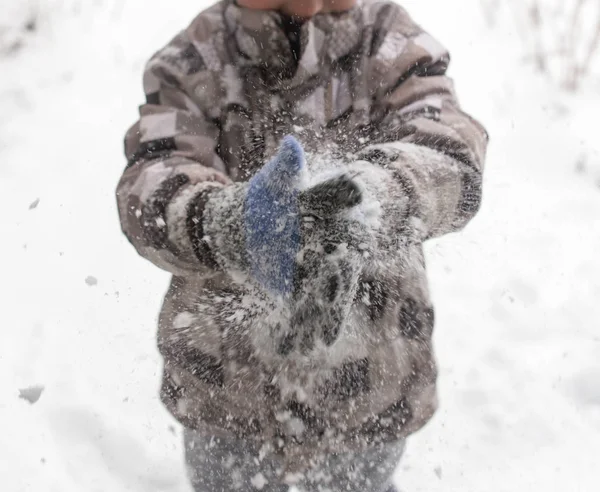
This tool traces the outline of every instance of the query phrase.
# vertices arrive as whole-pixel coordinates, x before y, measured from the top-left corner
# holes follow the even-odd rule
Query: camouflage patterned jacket
[[[324,452],[369,446],[378,442],[400,439],[423,427],[436,409],[436,370],[432,347],[433,311],[428,295],[422,241],[461,229],[476,213],[481,199],[481,176],[487,140],[483,127],[459,109],[451,80],[446,76],[449,54],[414,22],[400,6],[388,1],[363,0],[347,13],[317,16],[302,25],[299,35],[300,57],[296,59],[278,13],[240,8],[231,0],[223,0],[200,14],[190,25],[150,59],[144,75],[145,104],[140,107],[140,119],[125,136],[128,165],[118,185],[117,198],[123,231],[141,255],[174,275],[159,318],[158,346],[165,361],[161,400],[183,425],[211,434],[230,433],[259,441],[286,458],[289,469],[302,468],[312,456]],[[248,179],[274,152],[282,136],[293,133],[310,151],[320,153],[326,141],[349,160],[362,158],[390,178],[386,180],[407,198],[405,227],[387,238],[393,246],[390,258],[364,272],[352,306],[352,316],[333,345],[322,346],[307,358],[279,351],[257,350],[264,339],[264,311],[248,312],[246,290],[216,260],[218,247],[196,229],[211,194]]]

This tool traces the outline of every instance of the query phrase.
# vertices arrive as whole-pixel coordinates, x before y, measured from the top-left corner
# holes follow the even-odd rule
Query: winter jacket
[[[116,190],[123,232],[141,255],[174,275],[159,318],[158,346],[165,363],[160,397],[171,413],[185,426],[213,435],[230,434],[255,440],[286,459],[288,469],[300,469],[317,454],[372,446],[378,442],[398,440],[418,430],[430,419],[436,408],[436,368],[432,346],[434,314],[428,291],[422,242],[463,228],[479,208],[487,135],[482,126],[459,108],[451,80],[446,75],[449,57],[445,49],[411,20],[403,8],[389,1],[361,1],[349,11],[333,15],[319,14],[300,27],[298,60],[278,12],[246,9],[224,0],[198,15],[189,26],[149,60],[144,75],[145,104],[140,107],[140,120],[127,132],[125,148],[128,164]],[[346,161],[363,160],[380,169],[408,200],[402,227],[387,228],[386,260],[365,268],[352,305],[352,315],[332,344],[319,346],[305,354],[288,353],[270,339],[278,337],[268,322],[268,304],[252,306],[247,287],[218,265],[219,245],[197,227],[210,194],[248,179],[273,155],[283,135],[294,134],[312,155],[334,147]]]

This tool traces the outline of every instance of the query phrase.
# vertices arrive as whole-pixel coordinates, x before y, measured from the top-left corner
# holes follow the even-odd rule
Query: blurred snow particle
[[[193,313],[184,311],[180,313],[174,318],[173,323],[173,327],[179,329],[188,328],[194,323],[195,319]]]
[[[252,485],[258,490],[262,490],[264,487],[268,482],[262,473],[257,473],[251,480]]]
[[[8,2],[7,6],[5,1],[2,6],[2,18],[0,18],[0,54],[11,54],[15,53],[21,49],[28,38],[37,28],[39,12],[39,6],[35,4],[40,2]]]
[[[567,391],[570,396],[581,406],[600,406],[600,387],[597,382],[600,381],[600,367],[592,367],[580,371],[565,382],[561,384]]]
[[[89,276],[87,277],[86,277],[85,281],[88,286],[93,286],[97,285],[98,281],[97,280],[94,276]]]
[[[437,466],[434,470],[434,472],[439,479],[442,479],[442,470],[441,466]]]
[[[27,401],[31,404],[35,404],[39,399],[44,389],[44,386],[32,386],[27,388],[19,389],[19,398],[23,399]]]
[[[299,482],[304,478],[303,474],[298,472],[296,473],[289,472],[284,475],[284,482],[289,485],[293,485]]]
[[[38,205],[40,201],[40,198],[36,198],[29,206],[29,210],[33,210],[33,209],[37,208]]]
[[[575,165],[575,171],[578,173],[585,173],[587,169],[586,162],[587,160],[585,155],[580,155],[578,159],[576,160]]]

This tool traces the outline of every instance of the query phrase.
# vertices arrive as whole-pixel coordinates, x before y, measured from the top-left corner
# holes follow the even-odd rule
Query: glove
[[[367,227],[349,212],[362,201],[362,192],[354,179],[344,173],[303,190],[307,172],[302,147],[293,137],[285,137],[278,154],[247,183],[237,183],[212,194],[206,205],[204,216],[204,229],[208,243],[217,262],[235,278],[237,270],[250,276],[259,286],[272,294],[283,297],[288,307],[290,322],[285,334],[284,353],[298,346],[305,352],[312,348],[317,337],[329,346],[335,341],[348,315],[357,289],[359,276],[373,248],[373,239]]]
[[[247,183],[236,183],[211,194],[205,206],[203,228],[205,239],[217,263],[233,277],[239,272],[245,277],[249,276],[261,287],[272,294],[285,297],[290,295],[293,289],[293,280],[295,272],[295,258],[300,246],[300,222],[298,194],[305,170],[305,159],[303,149],[293,137],[289,136],[284,138],[278,153]]]
[[[247,183],[237,183],[212,194],[205,207],[204,228],[206,239],[218,263],[235,278],[237,270],[249,275],[259,286],[283,299],[290,320],[274,334],[279,354],[284,356],[297,349],[306,354],[313,349],[318,339],[328,347],[335,342],[349,314],[358,288],[359,278],[368,263],[375,248],[375,237],[372,230],[355,210],[363,202],[363,192],[353,177],[342,173],[306,189],[304,183],[307,173],[304,153],[299,143],[292,137],[285,137],[278,154]]]
[[[352,215],[352,209],[362,202],[363,195],[357,183],[346,173],[318,184],[299,194],[300,209],[303,218],[301,230],[302,247],[297,256],[294,295],[291,304],[291,316],[290,327],[282,355],[296,348],[305,354],[313,349],[316,341],[320,340],[327,346],[332,345],[337,339],[351,308],[358,286],[360,275],[369,259],[373,241],[367,226]]]
[[[302,147],[292,136],[287,136],[283,140],[278,154],[250,180],[244,206],[244,222],[246,237],[246,249],[249,259],[251,275],[261,286],[272,293],[286,297],[292,293],[296,258],[300,245],[300,216],[298,193],[305,167],[305,159]]]

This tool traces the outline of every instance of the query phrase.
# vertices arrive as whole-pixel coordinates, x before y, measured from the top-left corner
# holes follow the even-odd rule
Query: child
[[[148,62],[144,77],[146,103],[140,107],[140,119],[125,137],[128,164],[117,190],[122,229],[140,254],[174,275],[159,318],[158,347],[165,361],[161,400],[183,425],[188,468],[195,491],[284,491],[290,483],[305,491],[393,492],[391,478],[404,446],[404,439],[427,423],[436,408],[436,369],[432,350],[433,310],[429,299],[422,246],[425,240],[461,229],[476,213],[481,199],[481,175],[487,141],[485,129],[459,109],[450,78],[446,77],[449,54],[396,4],[386,0],[222,0],[201,14]]]

